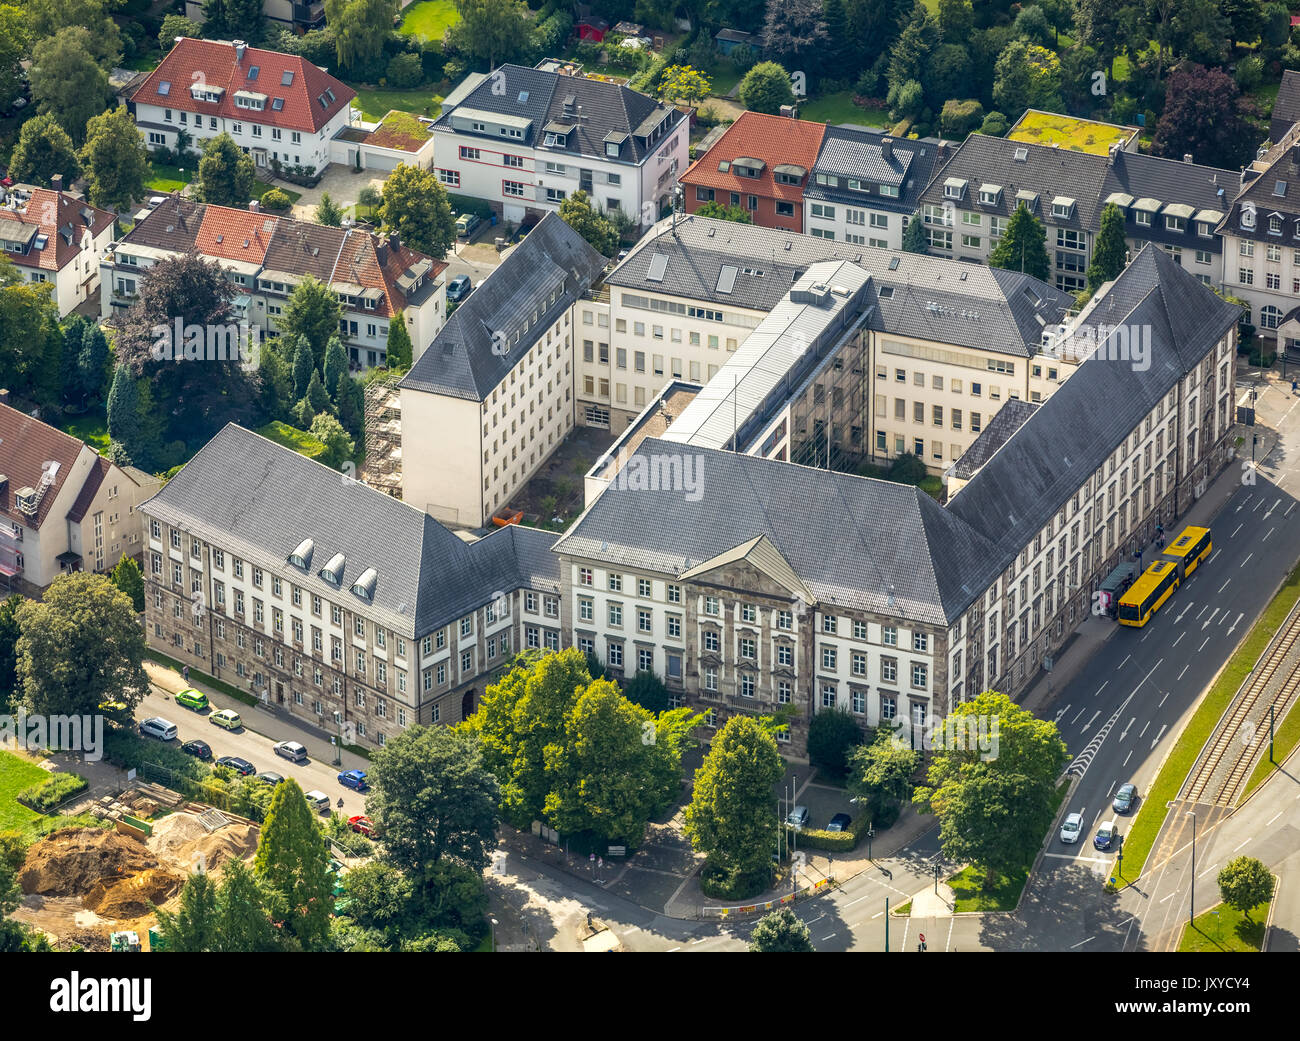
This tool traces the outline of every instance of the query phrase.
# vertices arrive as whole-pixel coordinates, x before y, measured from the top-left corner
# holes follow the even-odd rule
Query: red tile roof
[[[687,169],[681,178],[683,184],[759,195],[784,201],[801,202],[808,179],[800,186],[775,183],[773,168],[778,165],[789,164],[802,166],[810,176],[823,139],[826,124],[745,111],[709,150]],[[763,170],[758,178],[742,177],[729,170],[725,173],[718,170],[718,163],[723,160],[730,161],[742,157],[754,158],[764,162]]]
[[[110,227],[115,219],[112,213],[61,192],[38,188],[34,189],[24,211],[0,210],[0,218],[6,217],[37,228],[37,235],[45,235],[47,242],[43,249],[30,248],[26,254],[4,251],[4,255],[19,266],[57,272],[73,260],[80,253],[81,237],[87,228],[94,238]]]
[[[8,484],[0,500],[0,515],[28,527],[39,528],[49,515],[54,502],[84,445],[77,439],[6,405],[0,405],[0,473],[8,476]],[[28,487],[40,489],[44,465],[49,462],[58,463],[54,479],[42,497],[34,517],[22,512],[16,505],[16,491]]]
[[[67,519],[75,523],[81,523],[93,502],[95,497],[112,469],[112,465],[110,461],[101,456],[97,456],[77,498],[67,515]]]
[[[195,251],[204,255],[228,260],[243,261],[262,265],[277,224],[277,218],[270,214],[213,205],[208,207],[200,224],[195,242]]]
[[[315,133],[356,96],[355,91],[302,57],[250,47],[245,48],[242,59],[237,59],[235,44],[229,42],[184,38],[172,48],[157,68],[133,91],[132,102]],[[236,107],[233,94],[240,89],[267,95],[266,107],[259,111]],[[224,90],[219,101],[198,101],[191,95],[191,88],[198,83]],[[328,89],[334,98],[323,106],[320,100]],[[283,98],[282,109],[275,111],[272,101]],[[255,79],[247,77],[253,67],[259,69]],[[285,73],[292,73],[291,83],[284,84]],[[165,93],[159,91],[162,83],[170,84]]]

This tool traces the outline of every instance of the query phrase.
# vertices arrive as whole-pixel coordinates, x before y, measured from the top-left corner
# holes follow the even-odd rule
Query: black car
[[[224,766],[229,767],[242,776],[246,777],[257,773],[255,766],[250,762],[240,757],[232,756],[223,756],[216,760],[215,766]]]
[[[1112,807],[1117,813],[1128,813],[1136,802],[1137,794],[1135,785],[1131,783],[1124,783],[1118,790],[1113,800]]]
[[[841,832],[847,830],[851,821],[850,815],[846,813],[841,812],[834,815],[830,820],[827,826],[826,830],[832,832]]]
[[[185,753],[196,757],[201,760],[206,761],[212,758],[212,752],[210,747],[207,743],[200,740],[192,740],[181,745],[181,751]]]

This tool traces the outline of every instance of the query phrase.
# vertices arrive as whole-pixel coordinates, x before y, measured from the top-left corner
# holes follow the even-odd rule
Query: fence
[[[760,903],[728,907],[701,907],[702,917],[723,919],[735,915],[747,915],[765,912],[794,903],[799,899],[816,895],[834,884],[834,878],[825,878],[794,893],[787,894],[779,898]]]
[[[207,803],[226,812],[249,818],[260,823],[265,814],[258,805],[218,786],[201,782],[162,765],[145,761],[138,769],[139,776],[169,788],[191,799]]]

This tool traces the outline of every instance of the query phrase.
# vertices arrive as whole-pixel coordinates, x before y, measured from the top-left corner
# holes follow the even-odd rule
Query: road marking
[[[1208,627],[1220,610],[1219,608],[1215,608],[1202,625],[1202,630]]]
[[[1096,937],[1091,935],[1090,937],[1073,945],[1072,945],[1071,949],[1074,949],[1090,941]]]
[[[1217,867],[1217,863],[1208,867],[1196,877],[1202,877],[1212,871]]]
[[[820,942],[824,942],[824,941],[834,937],[836,935],[834,932],[822,938]]]
[[[1228,629],[1226,635],[1231,635],[1244,616],[1244,613],[1239,613],[1237,618]],[[1226,621],[1227,615],[1225,614],[1224,618]]]
[[[1200,647],[1198,649],[1198,653],[1204,650],[1205,647],[1208,642],[1209,637],[1207,636]]]
[[[1296,503],[1294,501],[1284,514],[1284,519],[1289,516],[1292,511],[1295,507]]]
[[[1150,721],[1148,720],[1139,735],[1140,740],[1145,734],[1150,725]]]
[[[1123,668],[1127,663],[1131,657],[1131,654],[1125,656],[1125,658],[1120,664],[1117,668],[1117,671]]]
[[[1149,636],[1153,630],[1152,629],[1148,629],[1139,642],[1144,642]]]
[[[1108,684],[1108,680],[1103,682],[1103,683],[1094,694],[1094,697],[1098,696],[1107,685]]]
[[[1185,665],[1183,669],[1177,678],[1180,681],[1190,665]],[[1160,704],[1163,705],[1163,698]],[[1166,697],[1169,695],[1166,693]]]
[[[1175,641],[1171,646],[1171,649],[1177,645],[1181,640],[1185,634],[1186,633],[1180,633],[1178,637]]]
[[[1266,827],[1271,826],[1282,814],[1280,810],[1274,817],[1267,822]]]
[[[871,918],[873,921],[884,914],[883,910],[879,911],[874,915]]]
[[[1078,721],[1086,711],[1086,707],[1080,710],[1080,711],[1072,721],[1071,719],[1071,725],[1078,722]]]
[[[1125,740],[1131,727],[1135,721],[1135,717],[1132,717],[1129,723],[1122,732],[1119,739],[1121,742]]]
[[[1072,705],[1066,705],[1063,709],[1059,710],[1055,719],[1054,722],[1058,724],[1062,718]]]
[[[671,949],[666,953],[672,953],[678,951],[682,949],[680,946]]]
[[[1250,840],[1251,842],[1251,837],[1249,837],[1242,841],[1238,846],[1234,848],[1232,852],[1236,852],[1246,845]]]
[[[1100,714],[1100,710],[1096,710],[1092,718],[1082,728],[1082,732],[1086,732],[1094,723]]]
[[[1162,904],[1170,899],[1177,894],[1176,892],[1172,892],[1158,902]]]
[[[1163,707],[1164,702],[1169,696],[1170,692],[1166,691],[1159,702],[1158,707]],[[1185,672],[1187,666],[1185,666],[1183,671]],[[1179,678],[1181,680],[1181,672]]]
[[[1268,537],[1272,534],[1276,527],[1271,527],[1267,533],[1262,537],[1260,541],[1266,541]]]
[[[1217,593],[1222,593],[1222,592],[1230,582],[1230,578],[1218,589]]]
[[[1124,761],[1123,766],[1127,766],[1127,764],[1132,754],[1132,750],[1130,750],[1126,756]]]
[[[1253,555],[1253,552],[1249,554],[1248,553],[1247,558],[1246,557],[1238,567],[1244,568],[1245,564],[1250,560]]]
[[[1110,862],[1109,858],[1090,857],[1081,855],[1065,854],[1048,852],[1043,855],[1059,859],[1073,860],[1083,862],[1106,863]]]
[[[1261,498],[1256,505],[1252,510],[1252,512],[1257,512],[1258,508],[1264,503],[1264,499]]]
[[[1162,737],[1167,728],[1167,724],[1163,724],[1158,733],[1151,743],[1151,748],[1154,749]]]
[[[1179,623],[1190,608],[1195,605],[1195,601],[1189,601],[1186,605],[1181,613],[1179,614],[1175,620],[1175,625]]]
[[[870,898],[874,894],[867,894],[852,901],[844,905],[845,909]]]
[[[1240,531],[1244,524],[1244,522],[1238,524],[1237,528],[1232,532],[1229,538],[1235,537],[1236,534]]]

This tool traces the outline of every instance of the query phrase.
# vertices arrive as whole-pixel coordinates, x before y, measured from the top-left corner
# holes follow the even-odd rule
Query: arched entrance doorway
[[[476,708],[474,700],[476,692],[472,689],[464,694],[462,700],[461,714],[462,720],[469,718],[472,715]]]

